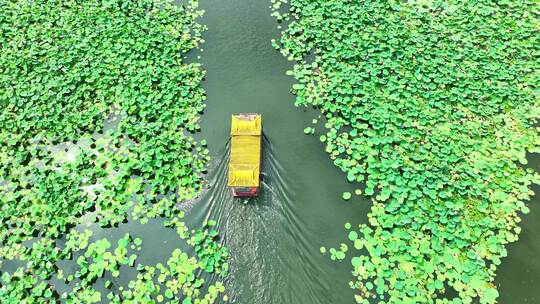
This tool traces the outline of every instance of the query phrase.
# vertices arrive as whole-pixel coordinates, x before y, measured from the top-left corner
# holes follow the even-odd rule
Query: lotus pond
[[[540,208],[532,190],[538,190],[539,141],[535,124],[540,110],[538,91],[538,15],[533,1],[350,1],[188,0],[24,1],[0,0],[0,299],[2,303],[254,303],[259,304],[306,303],[539,303]],[[226,185],[230,113],[261,112],[265,127],[262,196],[248,200],[232,199]]]

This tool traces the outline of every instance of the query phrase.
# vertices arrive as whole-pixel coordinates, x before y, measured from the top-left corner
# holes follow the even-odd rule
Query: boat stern
[[[233,197],[255,197],[259,195],[259,187],[232,187],[231,189]]]

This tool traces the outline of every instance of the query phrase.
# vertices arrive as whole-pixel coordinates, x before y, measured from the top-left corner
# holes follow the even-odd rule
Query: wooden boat
[[[233,197],[254,197],[259,194],[261,162],[262,156],[262,119],[261,115],[253,113],[245,113],[232,115],[231,132],[230,158],[228,176],[228,185],[231,189]]]

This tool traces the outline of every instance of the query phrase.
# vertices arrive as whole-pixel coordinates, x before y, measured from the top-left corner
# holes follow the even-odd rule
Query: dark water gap
[[[217,219],[230,253],[230,274],[226,281],[227,292],[232,303],[267,304],[293,303],[297,304],[334,303],[354,303],[353,292],[347,284],[352,278],[349,261],[331,263],[328,255],[324,256],[318,251],[321,246],[336,246],[346,239],[345,222],[356,224],[365,219],[371,202],[357,196],[347,203],[340,200],[342,192],[352,190],[353,185],[347,183],[343,175],[333,164],[316,136],[306,137],[302,130],[311,123],[313,115],[293,107],[295,97],[289,92],[294,80],[284,73],[293,65],[271,46],[271,39],[279,37],[280,32],[270,10],[268,0],[233,0],[229,1],[201,0],[200,7],[206,11],[200,22],[209,27],[204,34],[204,51],[196,53],[207,72],[203,85],[207,93],[207,107],[201,121],[201,137],[207,139],[212,158],[208,177],[211,187],[187,215],[188,226],[195,227],[207,218]],[[231,113],[256,112],[262,114],[265,135],[263,169],[264,173],[262,194],[259,198],[250,200],[232,198],[226,186],[228,144]]]

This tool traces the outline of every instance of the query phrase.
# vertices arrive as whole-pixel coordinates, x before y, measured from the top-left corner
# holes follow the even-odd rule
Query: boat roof
[[[232,115],[231,134],[232,136],[237,135],[262,135],[262,120],[261,115],[253,113],[246,113],[244,114],[238,114]]]
[[[259,178],[261,159],[261,148],[262,120],[260,115],[256,114],[240,114],[232,116],[231,133],[231,142],[229,167],[228,186],[233,187],[259,187]]]

